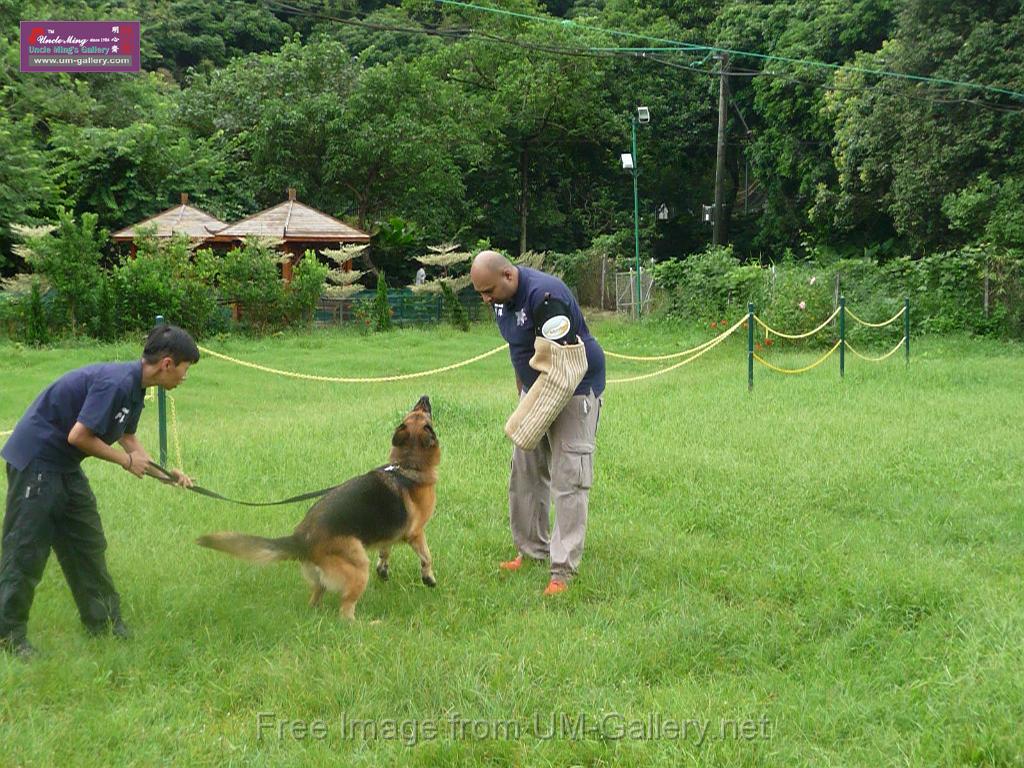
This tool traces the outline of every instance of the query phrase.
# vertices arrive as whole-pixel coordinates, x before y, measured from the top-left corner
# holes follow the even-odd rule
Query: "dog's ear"
[[[407,445],[410,439],[410,433],[405,423],[401,423],[394,433],[392,440],[392,445],[396,447]]]

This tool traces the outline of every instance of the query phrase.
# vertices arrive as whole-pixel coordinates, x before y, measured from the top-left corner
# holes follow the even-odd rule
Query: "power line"
[[[408,27],[369,21],[357,18],[344,18],[280,0],[265,0],[266,4],[284,13],[309,17],[378,32],[427,35],[456,41],[474,39],[554,55],[608,60],[625,56],[651,62],[674,69],[717,78],[719,71],[699,66],[704,62],[679,63],[651,54],[655,52],[672,53],[707,52],[705,62],[716,49],[682,42],[672,46],[654,46],[569,48],[548,44],[529,42],[497,35],[469,27]],[[743,77],[748,78],[768,77],[827,91],[873,93],[892,98],[904,98],[937,104],[961,104],[977,106],[1001,113],[1016,113],[1024,111],[1024,107],[1006,106],[975,98],[962,98],[944,99],[908,91],[894,91],[880,85],[866,86],[847,86],[812,81],[796,77],[790,73],[748,69],[730,69],[729,78]],[[586,28],[595,31],[605,31],[611,34],[636,34],[590,27]],[[946,93],[952,89],[942,88]],[[442,3],[449,0],[435,0]],[[837,68],[842,65],[828,65]]]
[[[766,70],[730,70],[729,77],[768,78],[830,92],[859,93],[868,93],[895,99],[904,99],[941,105],[960,104],[974,106],[1005,114],[1018,114],[1024,112],[1024,106],[1007,106],[976,98],[943,98],[907,90],[894,90],[881,84],[866,86],[848,86],[835,83],[819,82],[797,77],[789,73]],[[668,67],[717,78],[719,72],[690,65],[673,62],[660,57],[653,56],[646,59]],[[948,94],[952,89],[939,89]]]
[[[727,54],[731,56],[740,56],[791,64],[796,64],[833,70],[842,70],[927,83],[967,88],[1006,95],[1024,101],[1024,93],[983,84],[861,67],[847,64],[834,64],[814,60],[794,58],[728,48],[690,43],[638,33],[598,27],[579,23],[569,19],[558,19],[468,3],[460,0],[433,0],[437,3],[476,11],[581,29],[594,32],[645,40],[670,45],[681,50],[696,51],[705,51],[712,54]]]

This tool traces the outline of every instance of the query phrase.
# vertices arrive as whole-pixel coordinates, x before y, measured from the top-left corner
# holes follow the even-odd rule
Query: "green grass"
[[[548,576],[541,565],[500,576],[495,563],[511,554],[506,491],[510,446],[501,429],[515,402],[514,379],[504,353],[440,377],[373,386],[312,383],[262,374],[207,357],[174,394],[185,468],[202,484],[230,496],[264,501],[332,484],[386,461],[390,429],[422,393],[430,393],[444,449],[437,514],[427,529],[440,587],[422,587],[413,551],[396,547],[388,584],[372,579],[352,625],[338,621],[336,596],[320,612],[307,609],[305,585],[293,563],[259,568],[193,545],[196,535],[225,528],[281,536],[302,517],[303,505],[257,509],[229,505],[139,479],[99,460],[86,462],[110,541],[108,557],[135,640],[87,639],[53,557],[37,593],[29,634],[43,655],[28,665],[0,657],[0,765],[666,765],[1020,765],[1024,760],[1024,491],[1020,429],[1024,366],[1020,347],[961,338],[916,340],[909,369],[897,358],[875,366],[850,358],[842,382],[834,359],[802,377],[757,370],[754,393],[747,393],[744,343],[737,337],[688,366],[646,382],[608,387],[601,421],[589,533],[581,574],[568,594],[551,601],[540,597]],[[494,328],[478,325],[469,333],[407,330],[366,337],[338,332],[209,343],[228,354],[286,369],[347,376],[409,372],[471,357],[500,343]],[[66,369],[97,360],[135,358],[131,344],[30,351],[0,346],[0,429],[9,429],[39,389]],[[609,350],[645,354],[672,351],[703,339],[686,330],[602,320],[594,330]],[[271,721],[324,722],[325,739],[256,730],[259,712]],[[662,721],[662,738],[617,737],[622,725]],[[549,739],[552,713],[599,727],[576,738],[567,726]],[[610,377],[652,371],[660,365],[609,360]],[[156,453],[156,406],[144,413],[139,436]],[[772,351],[773,360],[790,368],[810,362],[817,353]],[[388,739],[389,721],[412,721],[428,735],[410,747],[406,722]],[[709,727],[702,742],[693,730],[675,740],[665,721]]]

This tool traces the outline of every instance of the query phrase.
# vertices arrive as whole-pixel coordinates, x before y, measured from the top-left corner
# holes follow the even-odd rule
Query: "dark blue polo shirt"
[[[519,282],[515,296],[508,303],[492,305],[501,335],[509,343],[512,365],[525,389],[529,389],[540,374],[528,364],[535,351],[535,339],[552,313],[549,307],[553,304],[567,311],[568,328],[556,321],[551,325],[557,330],[543,335],[554,341],[564,343],[576,343],[577,336],[584,344],[588,361],[588,370],[574,394],[583,395],[591,391],[599,397],[605,389],[605,358],[602,348],[590,333],[576,299],[566,285],[558,278],[540,271],[525,267],[518,267]]]
[[[125,434],[135,434],[144,403],[145,392],[142,386],[142,362],[104,363],[90,365],[65,374],[41,393],[23,415],[0,453],[4,459],[16,469],[22,472],[30,464],[42,470],[62,472],[74,471],[87,455],[68,443],[68,435],[76,422],[80,422],[91,430],[107,444],[113,444]]]

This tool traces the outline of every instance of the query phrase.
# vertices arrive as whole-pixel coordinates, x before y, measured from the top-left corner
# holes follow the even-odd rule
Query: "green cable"
[[[864,74],[876,75],[926,83],[974,89],[1001,94],[1024,100],[1024,93],[981,84],[881,70],[766,54],[726,48],[686,43],[639,33],[608,29],[579,23],[568,19],[558,19],[468,3],[457,0],[435,0],[436,3],[477,11],[534,21],[557,24],[605,34],[624,36],[673,45],[669,50],[692,51],[704,51],[749,57],[763,60],[818,67],[833,70],[843,69]],[[643,48],[626,48],[625,51],[643,51]],[[666,49],[652,48],[645,50],[658,51]],[[598,49],[610,51],[617,49]]]

